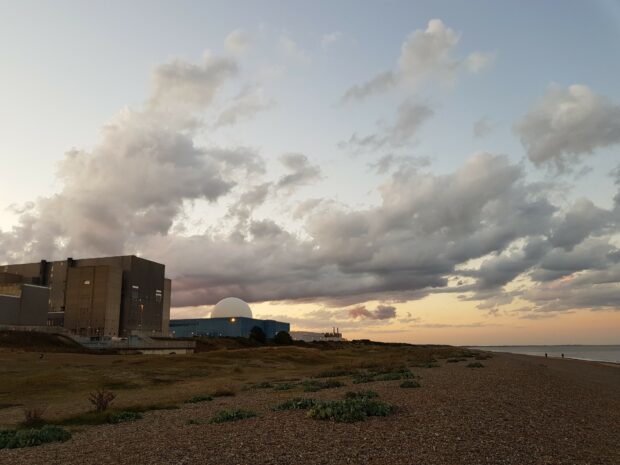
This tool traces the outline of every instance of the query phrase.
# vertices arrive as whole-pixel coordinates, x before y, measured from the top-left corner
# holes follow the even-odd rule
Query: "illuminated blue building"
[[[170,332],[173,337],[191,337],[195,336],[218,337],[248,337],[253,327],[260,327],[268,338],[272,338],[280,331],[290,332],[290,324],[273,320],[266,320],[254,319],[249,305],[240,299],[230,297],[222,300],[216,304],[211,314],[211,318],[175,319],[170,321]]]

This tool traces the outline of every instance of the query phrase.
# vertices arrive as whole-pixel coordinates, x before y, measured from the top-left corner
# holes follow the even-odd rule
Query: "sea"
[[[543,345],[533,346],[482,346],[470,347],[476,349],[499,352],[504,352],[529,355],[542,356],[546,353],[550,357],[561,357],[563,353],[565,357],[575,359],[591,361],[600,361],[605,362],[620,363],[620,345]]]

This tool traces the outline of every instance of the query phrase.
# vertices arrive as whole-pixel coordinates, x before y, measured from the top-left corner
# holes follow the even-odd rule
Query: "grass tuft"
[[[418,381],[413,380],[407,380],[400,384],[401,389],[402,388],[418,388],[422,386],[417,382]]]
[[[331,380],[323,381],[313,380],[307,381],[302,384],[304,392],[316,392],[320,390],[335,388],[345,386],[345,384],[339,381],[329,379]]]
[[[299,397],[294,398],[286,401],[274,407],[273,410],[279,411],[286,410],[305,410],[310,408],[314,406],[317,402],[315,399]]]
[[[221,423],[240,420],[249,418],[257,416],[254,412],[240,409],[233,409],[231,410],[224,410],[217,413],[210,421],[210,423]]]

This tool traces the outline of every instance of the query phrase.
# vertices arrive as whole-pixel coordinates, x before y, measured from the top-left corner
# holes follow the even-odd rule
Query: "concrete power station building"
[[[169,336],[171,281],[165,278],[165,265],[134,256],[111,257],[75,260],[71,258],[65,260],[0,266],[0,325],[61,326],[75,334],[85,336],[128,336],[132,334]]]
[[[176,337],[191,337],[195,336],[218,337],[248,337],[253,327],[260,327],[268,338],[272,338],[280,331],[290,332],[290,324],[273,320],[263,320],[253,318],[252,312],[248,304],[239,298],[229,297],[217,302],[211,314],[211,318],[181,319],[175,319],[170,322],[170,333]]]

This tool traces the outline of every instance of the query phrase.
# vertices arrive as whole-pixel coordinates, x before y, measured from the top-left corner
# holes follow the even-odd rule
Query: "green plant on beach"
[[[467,361],[467,359],[465,358],[451,358],[446,360],[446,363],[457,363],[463,361]]]
[[[369,390],[365,390],[367,391],[350,391],[345,394],[345,398],[348,399],[370,399],[379,397],[379,394],[377,392]]]
[[[45,443],[56,442],[64,442],[71,438],[71,433],[60,427],[52,425],[46,425],[39,429],[17,430],[0,430],[0,449],[9,449],[38,446]]]
[[[335,401],[323,402],[311,407],[308,413],[308,417],[320,420],[329,420],[337,422],[351,422],[362,421],[371,416],[388,416],[394,412],[394,407],[378,401],[365,398],[359,398],[355,399],[348,399]]]
[[[485,366],[481,363],[477,362],[472,362],[467,365],[468,368],[482,368]]]
[[[413,380],[407,380],[400,384],[401,389],[402,388],[418,388],[422,386],[417,382],[418,381]]]
[[[329,379],[331,380],[323,381],[313,380],[302,383],[304,392],[316,392],[320,390],[335,388],[344,386],[345,384],[339,381]]]
[[[286,410],[305,410],[310,408],[316,405],[317,401],[311,398],[295,397],[284,402],[274,407],[273,410],[279,411]]]
[[[241,420],[257,416],[254,412],[240,409],[233,409],[231,410],[224,410],[217,413],[210,421],[210,423],[221,423]]]

